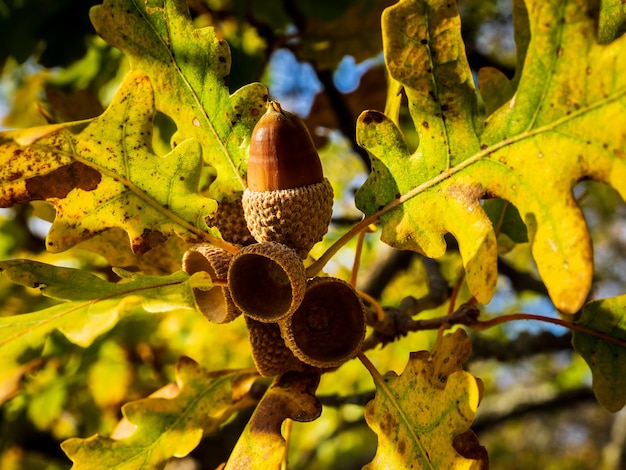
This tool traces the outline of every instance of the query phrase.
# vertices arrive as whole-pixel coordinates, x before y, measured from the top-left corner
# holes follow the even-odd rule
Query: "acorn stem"
[[[347,244],[350,240],[364,230],[371,224],[375,222],[381,214],[381,212],[377,212],[363,219],[355,225],[337,240],[314,262],[306,269],[307,276],[310,278],[315,277],[341,248]]]

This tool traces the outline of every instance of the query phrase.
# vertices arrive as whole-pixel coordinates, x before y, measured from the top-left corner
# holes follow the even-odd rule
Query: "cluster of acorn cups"
[[[194,289],[195,304],[208,320],[215,323],[227,323],[243,314],[247,325],[255,364],[260,374],[266,376],[276,375],[288,371],[303,371],[311,368],[326,369],[335,368],[358,354],[365,335],[365,316],[363,304],[354,288],[345,281],[332,277],[320,276],[308,278],[304,261],[313,245],[322,239],[327,231],[332,213],[333,192],[329,181],[324,178],[319,157],[306,127],[295,115],[282,110],[277,102],[270,102],[267,111],[253,130],[248,165],[248,185],[239,204],[228,203],[222,204],[214,221],[225,239],[244,245],[234,254],[210,245],[197,245],[190,248],[183,257],[183,269],[189,273],[205,271],[215,279],[227,279],[227,284],[207,290]]]

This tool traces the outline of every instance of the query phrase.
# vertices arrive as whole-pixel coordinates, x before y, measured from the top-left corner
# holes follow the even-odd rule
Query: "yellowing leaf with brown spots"
[[[311,421],[319,417],[321,413],[321,405],[314,394],[319,382],[319,375],[314,373],[287,372],[277,378],[261,400],[231,454],[224,470],[271,470],[280,468],[286,451],[286,442],[281,432],[281,427],[286,418],[301,422]]]
[[[219,242],[217,233],[211,234],[205,220],[217,209],[216,201],[197,194],[202,158],[201,146],[193,140],[182,141],[170,154],[160,157],[152,151],[152,119],[154,115],[153,91],[149,78],[139,71],[128,75],[109,107],[100,117],[85,121],[6,132],[0,135],[0,208],[28,201],[46,200],[56,207],[56,217],[47,237],[47,248],[54,252],[66,249],[109,228],[122,228],[127,232],[134,252],[141,254],[175,234],[189,241],[201,240]]]
[[[495,98],[488,100],[490,109],[506,97],[510,99],[488,116],[480,115],[472,72],[466,58],[457,6],[449,0],[401,0],[383,14],[383,40],[386,64],[391,76],[404,87],[412,119],[421,141],[415,152],[409,149],[394,117],[370,110],[362,113],[357,126],[358,141],[372,155],[372,173],[357,195],[357,206],[368,215],[381,212],[382,240],[398,248],[416,250],[436,259],[446,253],[445,233],[450,233],[457,238],[469,288],[478,301],[486,304],[494,293],[497,277],[497,246],[493,226],[481,206],[481,199],[495,196],[513,203],[525,224],[534,259],[555,307],[566,313],[578,312],[589,292],[593,271],[592,248],[588,230],[572,189],[582,179],[592,179],[610,185],[626,198],[626,35],[608,44],[597,44],[595,20],[588,13],[590,6],[586,0],[527,0],[528,21],[518,20],[516,25],[521,31],[526,54],[520,54],[520,69],[511,83],[491,79],[491,83],[508,89],[494,91]],[[480,91],[490,93],[488,85]]]
[[[365,407],[365,418],[368,424],[378,435],[378,449],[373,461],[364,468],[369,470],[382,469],[472,469],[481,468],[486,459],[486,454],[475,440],[470,439],[469,428],[473,420],[480,400],[481,386],[480,381],[462,369],[462,365],[471,351],[471,343],[464,330],[458,330],[454,333],[440,337],[432,352],[423,351],[411,353],[408,364],[400,377],[391,371],[383,377],[374,375],[376,386],[376,397]],[[482,456],[479,460],[476,455]]]

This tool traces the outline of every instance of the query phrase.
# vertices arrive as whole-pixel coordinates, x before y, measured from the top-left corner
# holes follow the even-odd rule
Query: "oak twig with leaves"
[[[372,171],[353,198],[364,217],[348,228],[338,225],[302,260],[293,254],[309,293],[319,278],[327,280],[338,253],[354,249],[356,259],[351,275],[333,273],[349,301],[363,309],[368,337],[356,339],[347,364],[324,363],[337,344],[322,344],[322,359],[310,362],[300,356],[286,318],[268,321],[233,309],[234,327],[207,322],[199,298],[226,310],[235,273],[199,256],[212,246],[226,263],[232,258],[252,272],[236,274],[238,283],[267,286],[260,267],[273,263],[270,277],[287,264],[246,247],[228,231],[234,216],[225,210],[239,207],[246,186],[248,153],[253,128],[269,106],[267,87],[254,81],[230,93],[229,76],[237,70],[217,15],[192,14],[185,0],[106,0],[89,11],[97,35],[124,54],[131,66],[105,111],[95,117],[0,132],[0,208],[21,207],[28,203],[52,222],[45,241],[46,254],[23,256],[7,253],[0,268],[10,283],[36,289],[45,297],[30,311],[26,302],[9,304],[0,318],[0,403],[35,407],[37,391],[46,375],[86,377],[96,405],[109,409],[108,421],[70,431],[61,426],[67,391],[41,428],[53,427],[73,468],[164,468],[171,459],[184,458],[249,413],[222,462],[226,468],[284,468],[293,458],[291,428],[321,419],[325,380],[342,384],[355,368],[375,394],[359,413],[378,441],[365,468],[488,468],[490,458],[471,428],[487,386],[466,369],[474,337],[505,323],[524,319],[567,327],[573,331],[572,347],[589,364],[596,401],[613,413],[626,405],[622,370],[626,363],[626,293],[602,300],[590,300],[594,271],[591,231],[574,188],[583,180],[601,183],[626,200],[626,38],[626,7],[616,0],[597,4],[583,0],[513,0],[513,16],[517,49],[515,74],[511,79],[492,66],[473,72],[466,52],[456,3],[437,0],[376,1],[375,16],[382,10],[381,35],[387,82],[379,84],[387,93],[385,110],[362,109],[355,128],[356,142],[368,153]],[[383,247],[367,232],[379,230],[383,244],[412,253],[424,272],[395,303],[359,289],[357,274],[380,261],[362,254],[363,246]],[[527,248],[540,280],[520,271],[518,289],[532,287],[551,301],[559,316],[514,312],[484,315],[499,289],[498,280],[515,270],[500,257]],[[133,321],[157,329],[179,328],[182,354],[158,356],[173,345],[151,343],[148,334],[124,352],[118,335],[133,337]],[[300,53],[323,69],[344,51],[323,55],[312,23],[306,24],[295,10],[283,12],[303,33]],[[379,371],[377,354],[406,341],[411,352],[403,372]],[[336,293],[316,302],[315,310],[331,309],[345,295]],[[334,21],[372,13],[356,2]],[[68,251],[82,261],[69,266],[46,257]],[[240,342],[219,342],[220,331],[236,332],[244,331]],[[432,344],[411,342],[415,332],[433,331]],[[165,145],[155,143],[165,132],[164,119],[172,130]],[[132,381],[159,387],[133,389]],[[241,263],[242,253],[253,253],[248,265]],[[145,318],[165,318],[160,328]],[[203,343],[193,351],[184,341]],[[284,290],[271,291],[282,303]],[[131,349],[139,366],[130,367]],[[456,257],[443,271],[445,257]],[[269,215],[280,220],[283,208]],[[328,180],[342,177],[326,172]]]

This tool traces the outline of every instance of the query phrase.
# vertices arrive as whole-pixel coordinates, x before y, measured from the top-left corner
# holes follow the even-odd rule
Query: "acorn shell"
[[[366,332],[364,307],[359,296],[350,284],[342,280],[331,277],[317,277],[309,281],[304,299],[293,315],[279,323],[285,343],[298,359],[313,366],[321,368],[335,368],[357,355],[363,342]]]
[[[281,334],[279,326],[275,323],[266,323],[257,321],[249,317],[245,316],[254,362],[257,369],[262,376],[271,376],[281,374],[288,371],[302,371],[311,368],[296,358],[289,348],[287,348]]]
[[[305,258],[312,247],[323,238],[327,231],[332,217],[333,189],[328,179],[324,178],[322,182],[292,189],[258,192],[247,188],[244,192],[242,199],[244,214],[249,231],[258,242],[274,241],[288,246],[296,250],[300,258]]]
[[[260,192],[296,188],[321,182],[323,178],[323,172],[320,159],[310,134],[302,120],[294,114],[282,109],[278,102],[273,101],[268,104],[266,112],[257,123],[252,132],[249,150],[247,184],[251,190]]]
[[[295,251],[281,244],[272,242],[265,242],[244,247],[233,257],[228,270],[228,285],[232,299],[239,308],[248,316],[262,322],[275,322],[292,314],[300,304],[304,296],[306,285],[306,272],[302,261]]]
[[[233,255],[219,248],[206,244],[199,244],[192,247],[183,254],[182,266],[184,271],[190,274],[198,272],[207,272],[214,279],[226,279],[230,262]],[[194,300],[198,308],[209,321],[220,324],[230,322],[241,314],[241,310],[237,308],[231,297],[229,290],[226,286],[216,286],[209,290],[192,289]]]

